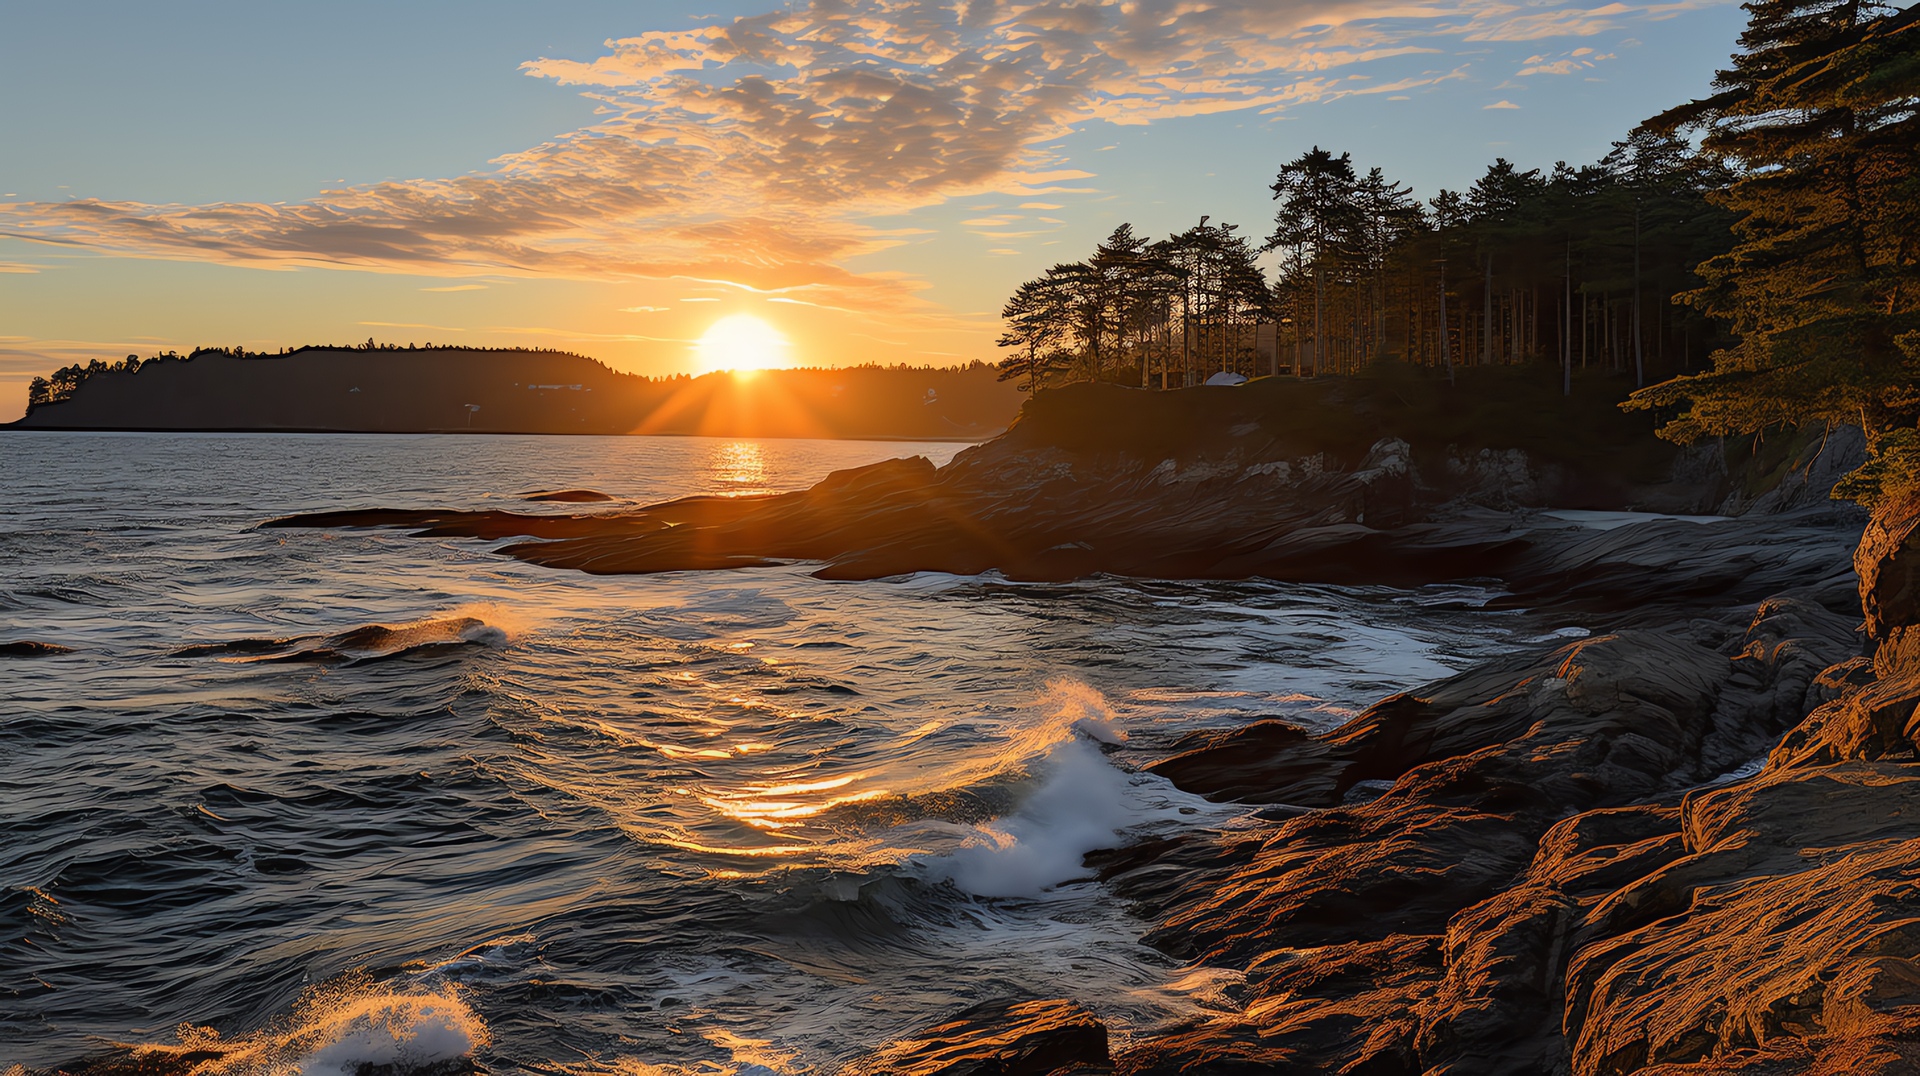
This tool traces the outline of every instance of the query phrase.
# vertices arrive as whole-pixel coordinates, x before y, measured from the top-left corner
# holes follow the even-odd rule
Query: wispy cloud
[[[1498,110],[1519,109],[1521,106],[1504,99],[1488,105],[1483,106],[1483,110]]]
[[[300,203],[182,206],[96,200],[0,204],[0,236],[142,256],[273,267],[313,265],[440,275],[555,275],[589,279],[672,278],[733,282],[764,292],[816,287],[863,306],[918,303],[912,279],[845,269],[850,260],[905,241],[867,222],[962,197],[1083,193],[1085,174],[1057,148],[1059,137],[1095,120],[1131,124],[1243,109],[1277,110],[1354,94],[1398,93],[1462,75],[1459,70],[1381,83],[1351,77],[1388,58],[1460,50],[1462,43],[1589,37],[1687,5],[1542,8],[1509,0],[1055,0],[813,0],[751,16],[617,39],[591,60],[538,58],[523,65],[527,75],[578,88],[601,106],[593,125],[497,160],[489,173],[342,187]],[[1562,60],[1543,56],[1521,73],[1554,74]]]
[[[364,327],[387,328],[402,328],[457,333],[470,331],[465,328],[432,324],[368,320],[356,323]]]
[[[1531,56],[1525,60],[1516,77],[1536,75],[1564,75],[1580,73],[1593,69],[1598,63],[1615,59],[1615,54],[1609,53],[1601,54],[1590,48],[1583,47],[1564,54],[1543,54]]]

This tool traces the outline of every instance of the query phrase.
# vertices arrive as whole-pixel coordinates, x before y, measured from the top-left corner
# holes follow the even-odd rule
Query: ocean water
[[[1516,645],[1542,626],[1479,607],[1489,595],[1471,586],[1408,591],[1102,578],[1052,586],[930,574],[859,583],[815,581],[807,567],[597,578],[505,560],[480,541],[415,539],[396,532],[255,529],[282,513],[378,505],[600,512],[687,494],[797,489],[835,469],[915,453],[943,463],[959,445],[701,439],[275,435],[23,434],[0,437],[0,643],[33,640],[71,648],[53,656],[0,656],[0,1071],[49,1069],[129,1044],[207,1053],[196,1072],[331,1075],[366,1065],[472,1057],[490,1073],[814,1073],[973,1002],[1017,994],[1080,999],[1124,1037],[1229,1001],[1218,985],[1137,944],[1143,925],[1080,868],[1086,851],[1187,828],[1250,825],[1240,809],[1206,803],[1140,771],[1180,733],[1276,715],[1331,727],[1374,699]],[[521,493],[581,486],[615,495],[608,505],[529,504]]]

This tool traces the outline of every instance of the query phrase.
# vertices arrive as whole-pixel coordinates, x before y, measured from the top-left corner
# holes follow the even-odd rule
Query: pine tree
[[[1314,373],[1325,373],[1326,339],[1326,281],[1330,272],[1337,270],[1354,246],[1362,222],[1356,198],[1357,177],[1348,153],[1336,157],[1317,146],[1283,166],[1271,187],[1274,199],[1282,203],[1276,214],[1274,230],[1265,247],[1269,250],[1291,249],[1299,251],[1312,272],[1314,288]]]
[[[1050,287],[1047,277],[1021,284],[1000,314],[1008,324],[1008,330],[997,340],[998,346],[1024,348],[1024,354],[1018,353],[1000,362],[1000,380],[1017,380],[1016,388],[1025,391],[1036,391],[1041,387],[1047,372],[1055,366],[1051,359],[1055,352],[1054,348],[1062,334],[1065,319],[1058,290]]]
[[[1683,441],[1814,421],[1861,424],[1876,454],[1912,440],[1887,434],[1912,427],[1920,411],[1916,338],[1902,346],[1901,335],[1920,329],[1920,280],[1916,280],[1916,202],[1920,200],[1920,18],[1912,8],[1893,17],[1859,0],[1767,0],[1746,5],[1752,17],[1732,66],[1716,78],[1718,94],[1657,116],[1645,126],[1656,132],[1701,128],[1703,150],[1737,168],[1737,178],[1714,198],[1737,216],[1734,249],[1699,266],[1706,285],[1682,297],[1699,310],[1730,323],[1739,342],[1714,354],[1712,371],[1671,381],[1636,393],[1627,406],[1680,409],[1661,434]],[[1851,493],[1872,500],[1876,490],[1855,482]],[[1877,474],[1903,473],[1900,466],[1881,466]]]

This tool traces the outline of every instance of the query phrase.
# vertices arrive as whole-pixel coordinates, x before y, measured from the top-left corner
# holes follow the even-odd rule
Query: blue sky
[[[699,368],[696,340],[721,316],[747,312],[789,337],[798,363],[945,362],[992,357],[996,307],[1018,281],[1075,256],[1122,220],[1159,235],[1208,214],[1263,236],[1271,211],[1266,186],[1280,163],[1315,144],[1349,152],[1427,195],[1469,182],[1497,155],[1534,167],[1594,160],[1641,117],[1704,91],[1744,23],[1736,5],[1223,0],[1029,3],[835,0],[717,4],[43,4],[0,2],[0,416],[18,412],[26,378],[70,361],[212,344],[260,347],[377,339],[567,347],[651,375]]]

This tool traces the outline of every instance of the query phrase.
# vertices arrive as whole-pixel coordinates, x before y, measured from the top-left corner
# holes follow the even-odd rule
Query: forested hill
[[[1014,419],[1022,396],[984,365],[957,368],[869,367],[765,371],[746,378],[724,373],[651,379],[617,372],[588,357],[552,351],[377,347],[305,348],[279,355],[213,349],[62,370],[35,385],[28,413],[12,429],[219,430],[382,432],[656,433],[730,436],[975,439],[995,435]]]

